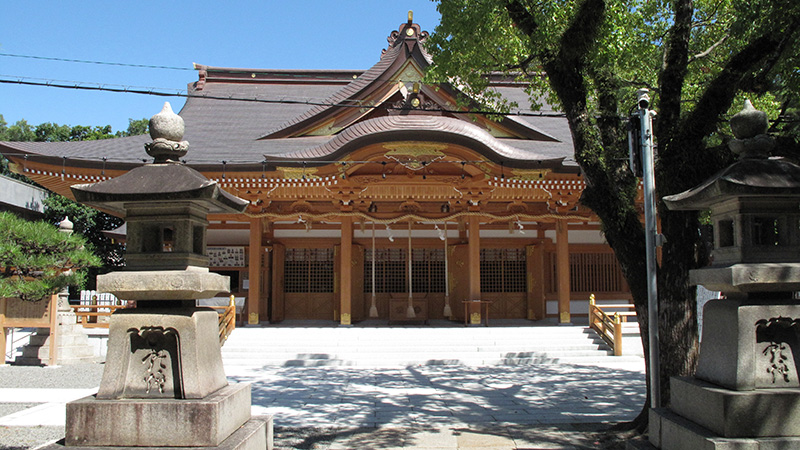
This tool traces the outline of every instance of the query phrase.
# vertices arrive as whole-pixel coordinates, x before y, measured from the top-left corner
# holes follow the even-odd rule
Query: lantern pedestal
[[[748,102],[745,109],[730,120],[736,138],[730,147],[743,158],[693,189],[663,199],[669,210],[710,210],[714,231],[713,263],[709,267],[690,271],[690,283],[723,292],[725,299],[707,302],[703,316],[703,331],[696,377],[671,379],[670,407],[650,410],[649,438],[652,445],[662,449],[732,449],[751,450],[800,448],[800,305],[792,292],[800,290],[800,214],[797,207],[800,196],[800,167],[788,161],[767,158],[774,142],[766,133],[768,125],[765,114],[754,110]]]
[[[706,448],[711,449],[762,449],[766,441],[775,448],[800,448],[800,381],[796,369],[800,360],[800,306],[789,299],[763,300],[740,300],[726,299],[709,301],[704,308],[703,336],[700,357],[695,377],[673,377],[670,382],[671,396],[670,407],[654,409],[650,412],[650,442],[658,448],[667,449]]]

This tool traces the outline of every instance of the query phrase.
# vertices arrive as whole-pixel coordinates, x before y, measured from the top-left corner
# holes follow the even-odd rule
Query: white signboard
[[[245,251],[244,247],[207,247],[207,253],[209,260],[209,267],[245,267]]]

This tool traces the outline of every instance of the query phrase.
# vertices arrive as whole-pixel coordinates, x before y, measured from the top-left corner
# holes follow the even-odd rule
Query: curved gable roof
[[[510,167],[522,167],[535,163],[537,167],[560,165],[564,158],[549,158],[544,155],[538,155],[530,162],[531,154],[509,145],[497,139],[478,126],[462,120],[442,116],[414,115],[404,116],[394,115],[370,119],[356,124],[339,133],[334,139],[314,147],[282,155],[281,158],[300,160],[326,160],[337,159],[355,149],[375,143],[395,141],[437,141],[463,145],[479,152],[491,160],[507,162]],[[270,160],[269,155],[264,156]]]

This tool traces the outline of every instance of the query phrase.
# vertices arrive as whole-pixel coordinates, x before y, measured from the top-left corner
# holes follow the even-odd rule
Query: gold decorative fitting
[[[252,312],[250,312],[248,318],[248,324],[252,325],[256,325],[260,323],[259,321],[259,317],[258,313]]]
[[[476,312],[470,314],[470,323],[473,325],[477,325],[481,324],[481,314]]]
[[[283,179],[301,179],[305,178],[306,180],[313,179],[319,179],[320,177],[314,174],[317,172],[317,168],[289,167],[277,167],[276,169],[283,174]]]
[[[512,169],[512,175],[511,179],[514,180],[526,181],[530,180],[533,181],[542,179],[546,178],[551,171],[550,169],[536,169],[532,170],[520,169]]]
[[[389,151],[383,155],[387,158],[396,161],[405,167],[411,170],[418,170],[435,161],[442,159],[446,156],[442,151],[447,148],[446,144],[427,142],[404,141],[402,142],[383,144],[383,147]]]
[[[340,321],[341,325],[351,325],[351,314],[347,313],[342,313],[340,316]]]
[[[560,317],[560,323],[570,323],[571,317],[569,312],[563,311],[560,314],[559,319]]]

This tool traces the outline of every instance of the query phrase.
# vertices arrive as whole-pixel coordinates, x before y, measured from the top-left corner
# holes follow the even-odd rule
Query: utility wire
[[[105,85],[88,86],[79,82],[67,82],[55,80],[39,81],[29,81],[33,79],[26,77],[17,77],[16,80],[0,78],[0,83],[68,89],[138,94],[165,97],[193,98],[226,101],[235,101],[257,103],[280,104],[300,104],[312,106],[320,106],[369,109],[388,109],[401,110],[405,108],[384,104],[375,105],[371,104],[351,104],[306,100],[277,99],[248,98],[229,96],[202,95],[187,93],[183,91],[170,92],[158,91],[153,88],[130,86],[123,86],[113,87]],[[547,113],[525,112],[519,111],[506,113],[488,110],[463,110],[435,109],[434,111],[456,114],[472,114],[508,116],[545,117],[562,118],[567,117],[562,113]]]
[[[116,66],[142,68],[175,70],[188,71],[194,71],[194,68],[179,67],[155,65],[134,64],[126,63],[109,62],[85,60],[62,58],[27,55],[4,53],[0,53],[0,56],[9,57],[29,59],[53,61],[78,63]]]

